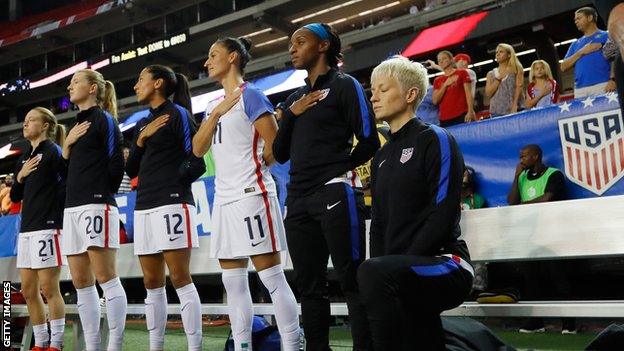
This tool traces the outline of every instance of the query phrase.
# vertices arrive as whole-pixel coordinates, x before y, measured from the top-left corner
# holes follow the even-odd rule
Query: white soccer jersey
[[[276,189],[274,181],[263,158],[264,141],[253,125],[257,118],[267,113],[274,114],[274,108],[266,96],[256,87],[250,83],[246,83],[241,86],[242,96],[238,103],[220,118],[215,131],[212,143],[211,150],[215,165],[215,203],[223,204],[239,200],[246,197],[261,194],[266,194],[270,196],[276,196]],[[223,100],[223,96],[210,102],[207,107],[206,116]]]

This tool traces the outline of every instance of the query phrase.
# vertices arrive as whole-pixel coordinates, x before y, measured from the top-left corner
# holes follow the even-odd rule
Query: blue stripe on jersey
[[[181,121],[182,119],[184,138],[184,142],[185,152],[190,153],[192,149],[192,144],[190,134],[190,128],[189,124],[190,114],[186,109],[181,106],[177,104],[174,104],[176,107],[180,115]]]
[[[451,159],[449,137],[444,129],[435,125],[429,125],[433,130],[438,138],[439,142],[440,152],[440,175],[436,200],[436,204],[438,204],[444,200],[447,195],[450,171],[450,167]]]
[[[110,158],[113,156],[115,144],[115,131],[114,118],[111,114],[106,111],[104,111],[104,113],[107,118],[107,124],[108,128],[107,139],[108,157]]]
[[[365,94],[362,87],[358,81],[354,77],[350,77],[354,84],[355,88],[357,92],[362,122],[363,137],[369,137],[371,131],[370,120],[370,116],[366,100]]]
[[[449,259],[447,261],[434,265],[430,265],[420,266],[416,265],[410,267],[412,271],[418,275],[423,276],[440,276],[448,274],[459,269],[459,266],[453,260]]]
[[[354,260],[360,260],[360,251],[359,228],[358,213],[357,213],[355,197],[354,192],[352,188],[349,184],[344,183],[346,194],[350,224],[351,251],[353,261]]]
[[[58,156],[62,157],[62,149],[58,144],[54,143],[53,144],[58,154]],[[57,173],[57,181],[60,182],[64,179],[63,178],[60,173]]]

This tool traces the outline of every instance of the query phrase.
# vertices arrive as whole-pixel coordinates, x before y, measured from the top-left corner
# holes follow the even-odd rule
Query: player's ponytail
[[[65,127],[58,122],[53,112],[46,108],[42,107],[36,107],[32,109],[39,113],[41,118],[43,122],[48,124],[49,126],[46,132],[46,137],[62,147],[65,139]]]
[[[161,89],[161,94],[166,98],[171,98],[173,102],[185,108],[190,111],[192,111],[190,90],[189,89],[188,79],[183,74],[174,72],[170,67],[162,65],[151,65],[145,68],[152,76],[153,80],[162,79],[163,81],[163,85]]]
[[[192,107],[191,98],[188,80],[186,76],[180,73],[175,72],[176,82],[174,93],[172,98],[173,102],[187,109],[192,113]]]
[[[116,91],[114,85],[111,81],[107,80],[106,79],[105,84],[104,95],[102,103],[102,108],[110,113],[113,117],[117,118],[117,104]]]

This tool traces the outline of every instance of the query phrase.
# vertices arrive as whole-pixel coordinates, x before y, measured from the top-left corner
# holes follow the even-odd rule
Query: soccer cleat
[[[574,318],[563,318],[562,321],[562,329],[561,334],[564,335],[576,334],[577,332],[576,322]]]
[[[30,350],[33,351],[47,351],[48,349],[48,348],[36,346],[35,346]]]
[[[518,332],[526,334],[537,333],[544,333],[546,330],[543,321],[543,319],[539,318],[530,318],[525,324],[521,326]]]
[[[545,327],[540,327],[542,328],[530,329],[521,328],[517,331],[519,331],[519,333],[527,334],[538,333],[542,333],[546,332]]]
[[[50,347],[45,350],[47,351],[61,351],[63,350],[54,347]]]

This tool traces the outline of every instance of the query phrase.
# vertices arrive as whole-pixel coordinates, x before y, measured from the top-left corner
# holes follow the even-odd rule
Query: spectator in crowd
[[[5,187],[0,194],[0,212],[2,215],[6,215],[10,214],[11,210],[12,204],[9,194],[13,183],[13,179],[12,175],[7,175],[4,180]]]
[[[619,104],[623,114],[624,114],[624,34],[624,3],[618,0],[594,0],[593,2],[599,15],[608,25],[608,30],[609,36],[616,46],[618,50],[618,54],[613,61],[613,70],[618,96]]]
[[[470,77],[471,81],[471,88],[473,99],[475,97],[477,77],[475,71],[467,67],[471,62],[471,57],[467,54],[463,53],[459,53],[454,56],[453,60],[455,64],[458,69],[465,69]]]
[[[462,211],[482,208],[485,207],[485,199],[479,194],[475,192],[476,184],[475,175],[475,171],[472,167],[466,166],[464,169],[461,191],[461,207]],[[487,289],[487,264],[482,262],[478,262],[473,264],[474,269],[473,292],[473,296]]]
[[[487,73],[486,81],[485,94],[490,100],[489,110],[492,117],[500,116],[517,112],[522,103],[523,97],[522,91],[524,82],[523,68],[516,55],[514,48],[508,44],[502,43],[497,46],[495,57],[498,66]]]
[[[485,199],[479,194],[475,192],[475,188],[476,184],[475,179],[475,170],[471,167],[466,166],[464,170],[463,176],[461,196],[461,206],[462,210],[478,209],[485,207]]]
[[[549,64],[543,60],[535,60],[532,64],[529,73],[529,82],[527,90],[527,98],[525,104],[526,109],[536,107],[544,107],[556,103],[559,95],[557,83],[553,78]]]
[[[561,171],[553,167],[547,167],[542,161],[542,149],[537,145],[532,144],[524,147],[520,152],[520,161],[516,168],[514,180],[508,196],[508,204],[513,205],[547,202],[563,200],[565,195],[565,178]],[[543,296],[544,291],[550,291],[559,298],[569,298],[571,294],[570,282],[567,271],[569,263],[550,261],[522,263],[519,268],[524,276],[525,297],[531,299]],[[518,331],[522,333],[532,333],[545,331],[543,318],[530,318]],[[576,324],[574,318],[562,318],[562,334],[576,334]],[[544,282],[553,286],[549,288],[544,286]]]
[[[0,216],[4,214],[2,213],[1,209],[1,205],[4,198],[5,197],[7,197],[10,193],[10,189],[9,187],[7,191],[7,187],[3,180],[1,180],[0,183]]]
[[[416,117],[424,122],[432,124],[439,125],[439,109],[437,105],[433,104],[432,98],[433,92],[433,87],[429,86],[421,104],[418,107],[416,111]]]
[[[608,33],[597,28],[597,13],[595,9],[590,7],[585,7],[578,9],[575,13],[574,21],[578,30],[582,32],[583,36],[573,43],[570,46],[563,61],[560,66],[562,71],[566,71],[574,67],[575,84],[574,91],[575,98],[615,91],[616,88],[614,74],[612,66],[603,55],[601,49],[608,38]]]
[[[474,102],[473,96],[471,90],[471,80],[466,70],[454,68],[453,55],[448,51],[443,51],[437,54],[438,65],[443,69],[444,74],[435,78],[433,85],[432,103],[439,106],[439,118],[441,127],[447,127],[474,120],[475,114],[473,106]]]
[[[124,172],[121,184],[120,185],[118,192],[118,194],[123,194],[131,192],[132,190],[130,177]],[[127,161],[130,152],[130,148],[126,146],[125,145],[122,149],[124,161],[124,168]]]

